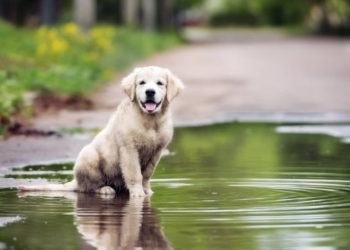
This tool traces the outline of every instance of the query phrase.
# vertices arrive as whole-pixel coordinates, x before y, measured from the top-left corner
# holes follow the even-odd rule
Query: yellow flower
[[[71,22],[66,24],[62,27],[62,32],[69,36],[73,37],[77,37],[78,36],[80,32],[79,28],[75,23]]]
[[[57,39],[58,37],[58,32],[54,29],[49,29],[47,33],[47,37],[49,40],[53,40],[52,41]]]
[[[68,50],[69,46],[69,45],[65,40],[61,39],[57,39],[53,40],[51,45],[52,53],[58,55],[56,54],[60,54]]]
[[[109,40],[105,38],[101,37],[97,39],[96,40],[96,45],[100,48],[104,50],[107,50],[109,48],[110,44],[110,40]]]
[[[110,27],[97,27],[96,30],[101,34],[103,34],[103,36],[107,37],[111,39],[112,39],[115,34],[116,33],[114,28]]]
[[[91,37],[93,41],[99,49],[101,49],[107,51],[111,49],[112,41],[113,37],[115,34],[115,29],[111,27],[97,27],[91,30]]]
[[[43,26],[38,29],[36,34],[37,48],[37,56],[43,59],[47,58],[48,60],[56,59],[60,59],[60,57],[71,50],[71,51],[82,48],[82,51],[89,49],[88,54],[81,53],[81,55],[85,60],[92,61],[100,60],[103,55],[104,54],[113,50],[112,40],[116,33],[115,28],[103,26],[93,28],[90,33],[90,35],[84,35],[75,23],[71,22],[64,25],[59,28],[48,28]]]
[[[45,26],[41,26],[37,31],[36,35],[36,39],[40,40],[45,39],[45,38],[47,35],[48,30]]]

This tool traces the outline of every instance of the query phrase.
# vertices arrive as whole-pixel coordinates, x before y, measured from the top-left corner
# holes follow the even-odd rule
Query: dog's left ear
[[[167,90],[167,99],[170,103],[184,88],[184,85],[182,81],[169,70],[167,70],[167,83],[168,81]]]
[[[124,91],[130,99],[132,101],[134,101],[135,95],[135,90],[136,74],[134,69],[134,72],[131,73],[122,80],[121,85]]]

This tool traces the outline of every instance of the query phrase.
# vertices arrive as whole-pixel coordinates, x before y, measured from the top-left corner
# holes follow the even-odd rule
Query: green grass
[[[136,62],[152,55],[157,52],[177,46],[182,42],[177,35],[170,33],[165,34],[155,33],[147,33],[135,30],[105,25],[99,25],[94,28],[88,34],[81,32],[75,24],[71,23],[50,28],[42,27],[38,29],[20,29],[0,21],[0,125],[13,122],[13,114],[20,112],[31,103],[25,97],[26,92],[33,92],[37,95],[76,96],[82,96],[87,97],[113,76],[117,72],[129,67]],[[0,127],[0,133],[6,129]]]

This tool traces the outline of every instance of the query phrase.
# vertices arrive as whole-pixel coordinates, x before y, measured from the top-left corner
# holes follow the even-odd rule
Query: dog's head
[[[142,111],[149,114],[153,114],[159,112],[162,108],[165,102],[171,102],[173,98],[175,98],[184,87],[182,81],[174,75],[167,69],[154,66],[149,67],[135,68],[135,70],[130,74],[122,80],[122,86],[125,92],[129,97],[131,101],[137,102]]]

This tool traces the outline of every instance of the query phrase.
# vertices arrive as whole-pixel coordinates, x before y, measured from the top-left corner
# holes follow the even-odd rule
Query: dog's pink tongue
[[[145,103],[145,106],[147,111],[151,111],[155,110],[156,106],[156,104],[154,103]]]

